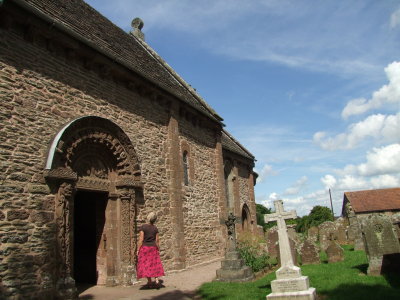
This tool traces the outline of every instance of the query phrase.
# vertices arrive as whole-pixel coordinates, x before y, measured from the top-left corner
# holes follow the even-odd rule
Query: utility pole
[[[331,189],[329,189],[329,193],[330,199],[331,208],[333,219],[334,217],[333,205],[332,202]]]

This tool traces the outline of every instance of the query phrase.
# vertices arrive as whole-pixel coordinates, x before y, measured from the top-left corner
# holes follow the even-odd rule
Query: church
[[[156,212],[161,239],[160,254],[166,271],[182,270],[192,266],[222,259],[227,242],[227,231],[224,221],[230,211],[239,219],[236,230],[257,233],[254,187],[257,175],[253,170],[255,157],[224,128],[223,118],[146,43],[142,32],[143,22],[137,18],[133,20],[131,33],[125,32],[81,0],[1,0],[0,5],[0,236],[0,295],[6,299],[76,299],[76,286],[81,283],[112,286],[130,286],[135,280],[135,256],[139,229],[149,212]]]

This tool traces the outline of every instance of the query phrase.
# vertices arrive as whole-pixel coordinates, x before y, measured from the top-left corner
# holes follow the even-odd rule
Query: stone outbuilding
[[[365,250],[368,254],[370,265],[368,270],[369,274],[379,274],[394,267],[400,269],[400,188],[390,188],[388,189],[369,190],[350,192],[345,192],[343,202],[342,215],[348,218],[350,224],[348,234],[354,241],[356,250]]]
[[[223,221],[231,211],[243,221],[237,225],[237,231],[257,232],[254,187],[256,175],[253,170],[255,157],[224,129],[223,119],[145,42],[140,19],[134,19],[131,33],[126,33],[81,0],[0,0],[0,249],[0,295],[8,299],[72,299],[77,297],[76,284],[129,285],[135,281],[135,261],[137,230],[151,210],[157,212],[161,241],[161,258],[168,272],[223,258],[227,234]]]

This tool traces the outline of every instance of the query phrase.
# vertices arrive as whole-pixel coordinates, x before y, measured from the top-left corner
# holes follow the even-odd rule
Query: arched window
[[[187,185],[189,184],[189,170],[188,157],[188,153],[189,152],[185,151],[183,153],[183,168],[184,184]]]
[[[245,231],[250,231],[251,227],[250,226],[250,212],[248,207],[247,204],[244,204],[242,210],[242,230]]]

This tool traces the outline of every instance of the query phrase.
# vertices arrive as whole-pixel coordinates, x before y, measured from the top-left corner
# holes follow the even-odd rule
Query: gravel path
[[[203,283],[212,281],[215,278],[216,270],[220,268],[221,264],[219,260],[213,262],[181,271],[168,274],[162,278],[163,282],[163,286],[158,289],[144,289],[143,286],[147,280],[145,279],[130,287],[112,287],[98,286],[84,287],[80,288],[79,299],[96,300],[177,300],[200,299],[194,295],[196,290]]]

